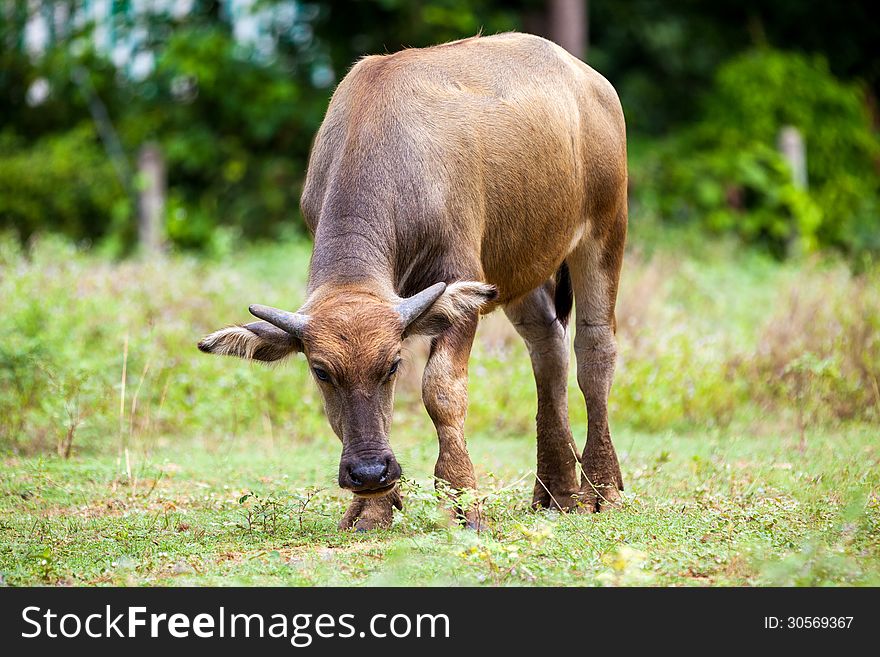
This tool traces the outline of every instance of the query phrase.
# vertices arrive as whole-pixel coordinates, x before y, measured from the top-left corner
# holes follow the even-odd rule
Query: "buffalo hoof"
[[[578,496],[576,508],[580,513],[588,513],[607,512],[621,508],[623,503],[623,499],[616,484],[597,484],[593,485],[585,481]]]
[[[562,484],[553,481],[546,477],[537,477],[533,491],[532,508],[536,510],[543,509],[551,509],[563,511],[573,510],[580,502],[580,492],[577,486],[570,483]]]
[[[468,530],[476,531],[478,534],[488,530],[488,526],[477,513],[468,513],[463,520],[462,518],[463,526]]]
[[[339,524],[341,530],[354,530],[358,532],[365,532],[377,529],[388,529],[392,524],[394,508],[402,509],[402,500],[399,490],[396,488],[387,494],[380,497],[367,498],[355,496]]]
[[[455,505],[445,508],[451,525],[480,533],[488,530],[488,525],[483,519],[480,509],[472,508],[467,510]]]

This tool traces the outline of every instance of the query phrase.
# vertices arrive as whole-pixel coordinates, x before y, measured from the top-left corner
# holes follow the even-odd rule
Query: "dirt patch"
[[[370,550],[383,547],[383,541],[377,540],[366,540],[339,546],[317,546],[313,544],[284,545],[274,549],[270,548],[246,551],[225,551],[217,555],[214,561],[219,564],[228,562],[239,563],[250,560],[264,558],[276,553],[285,561],[294,562],[304,562],[307,558],[328,561],[351,555],[357,555],[381,559],[384,555],[376,554],[369,554]]]

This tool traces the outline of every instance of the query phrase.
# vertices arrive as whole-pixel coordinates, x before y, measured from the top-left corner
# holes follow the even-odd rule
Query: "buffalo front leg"
[[[576,446],[572,436],[568,415],[567,384],[569,349],[566,330],[557,318],[553,298],[554,283],[550,282],[544,286],[537,288],[520,300],[506,307],[505,312],[513,325],[526,344],[529,352],[537,389],[537,470],[532,503],[533,507],[568,509],[578,503],[579,479]]]
[[[402,498],[396,486],[392,491],[384,495],[375,497],[363,497],[355,494],[350,505],[339,524],[339,529],[354,529],[358,531],[366,531],[374,529],[389,528],[392,524],[394,508],[402,509]]]
[[[461,321],[434,338],[423,378],[423,399],[426,409],[436,428],[439,444],[439,455],[434,469],[435,485],[441,488],[448,486],[453,499],[453,513],[457,519],[472,528],[480,528],[479,511],[475,509],[462,509],[455,499],[460,492],[475,488],[476,482],[473,465],[467,450],[464,434],[464,425],[467,409],[468,360],[478,321],[477,314]]]

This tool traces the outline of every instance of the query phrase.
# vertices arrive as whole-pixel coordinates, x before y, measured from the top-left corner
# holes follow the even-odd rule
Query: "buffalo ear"
[[[433,337],[445,331],[461,320],[480,312],[483,307],[496,299],[499,294],[494,286],[485,283],[473,281],[459,281],[446,286],[442,294],[404,329],[404,337],[415,335]]]
[[[236,356],[240,358],[269,362],[279,360],[302,350],[302,343],[300,339],[266,321],[260,321],[238,326],[232,326],[219,330],[204,337],[198,344],[198,348],[203,352],[221,355]]]

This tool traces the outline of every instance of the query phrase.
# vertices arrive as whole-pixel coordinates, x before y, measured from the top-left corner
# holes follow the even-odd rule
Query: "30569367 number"
[[[852,625],[854,616],[784,616],[780,617],[774,616],[764,616],[764,629],[849,629]]]

